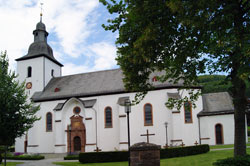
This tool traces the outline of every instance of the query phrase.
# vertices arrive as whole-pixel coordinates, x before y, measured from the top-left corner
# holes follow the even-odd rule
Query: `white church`
[[[20,82],[26,81],[26,92],[31,100],[41,107],[37,114],[42,120],[35,122],[33,127],[21,138],[16,139],[15,152],[46,153],[88,152],[101,151],[107,151],[128,150],[127,117],[125,112],[124,105],[125,100],[134,100],[135,93],[126,91],[122,81],[123,75],[121,70],[117,69],[85,73],[66,76],[62,76],[62,70],[63,65],[54,58],[52,49],[47,42],[48,33],[46,30],[45,24],[40,21],[33,32],[34,37],[34,41],[29,47],[27,55],[21,57],[17,59],[17,68],[18,78]],[[234,144],[234,110],[231,98],[228,93],[213,93],[200,96],[196,103],[197,107],[192,109],[191,103],[186,103],[188,110],[183,107],[179,110],[174,109],[170,110],[165,105],[169,98],[180,98],[188,96],[188,90],[182,90],[178,92],[177,88],[184,86],[181,82],[177,84],[173,84],[168,82],[162,83],[157,81],[157,72],[148,80],[154,85],[155,89],[149,92],[143,100],[138,104],[131,107],[130,120],[130,135],[131,145],[140,142],[149,142],[159,145],[163,148],[167,146],[189,146],[199,144],[207,144],[211,145],[220,144]],[[201,87],[194,87],[195,90],[201,90]],[[145,136],[147,132],[149,136]]]

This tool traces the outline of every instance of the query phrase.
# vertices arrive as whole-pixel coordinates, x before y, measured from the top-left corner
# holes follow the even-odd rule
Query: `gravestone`
[[[130,162],[131,160],[130,166],[160,166],[160,146],[150,143],[142,142],[140,143],[134,144],[134,145],[130,147]]]

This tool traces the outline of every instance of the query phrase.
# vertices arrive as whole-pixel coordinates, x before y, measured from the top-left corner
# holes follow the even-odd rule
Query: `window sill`
[[[144,126],[153,126],[153,124],[144,124]]]

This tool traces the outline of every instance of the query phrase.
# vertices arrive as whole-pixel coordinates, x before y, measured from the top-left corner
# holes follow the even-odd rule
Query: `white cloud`
[[[115,57],[116,59],[116,48],[115,46],[105,42],[99,42],[101,43],[96,43],[90,46],[89,48],[93,53],[93,54],[95,57],[94,66],[94,70],[109,69],[115,66],[116,64]]]
[[[88,67],[83,65],[76,65],[72,63],[66,63],[62,69],[62,75],[70,75],[75,74],[82,73],[90,71]]]
[[[54,56],[59,62],[64,63],[63,74],[65,75],[113,68],[117,65],[115,60],[116,54],[116,49],[114,45],[110,44],[110,38],[102,39],[97,37],[93,38],[101,41],[93,41],[89,42],[90,37],[97,32],[101,32],[101,24],[97,25],[97,19],[102,16],[97,10],[100,4],[98,0],[42,0],[43,4],[43,21],[46,25],[46,28],[49,33],[49,40],[54,52]],[[0,39],[0,51],[8,50],[7,51],[10,61],[10,69],[15,71],[16,65],[15,59],[16,59],[27,54],[29,45],[33,42],[33,35],[32,33],[35,28],[36,24],[39,20],[40,8],[40,1],[36,0],[0,0],[0,20],[1,24]],[[77,65],[73,62],[77,60],[78,61]],[[102,19],[105,23],[106,18]],[[85,62],[80,65],[79,62]]]

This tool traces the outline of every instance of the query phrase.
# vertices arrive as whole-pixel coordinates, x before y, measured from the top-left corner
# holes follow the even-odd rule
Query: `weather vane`
[[[43,3],[40,3],[40,10],[41,8],[40,17],[40,22],[42,22],[42,18],[43,14],[42,15],[43,9]]]

